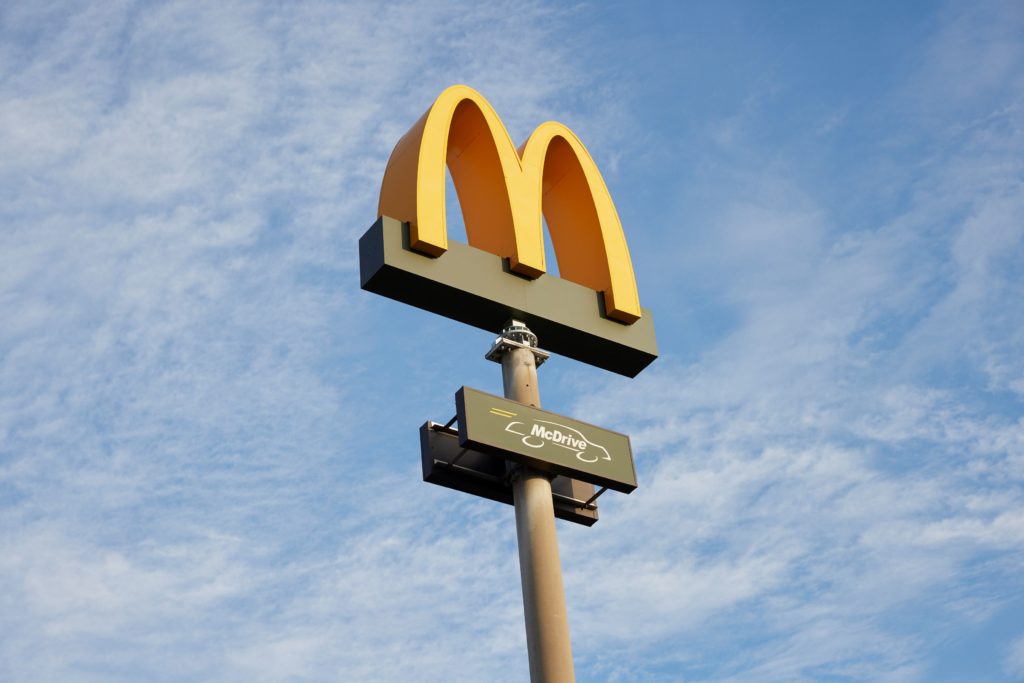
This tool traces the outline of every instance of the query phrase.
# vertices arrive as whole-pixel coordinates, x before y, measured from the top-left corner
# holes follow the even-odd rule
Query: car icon
[[[534,428],[526,432],[525,423],[518,421],[509,422],[504,430],[522,437],[522,443],[531,448],[540,448],[547,444],[564,448],[573,452],[576,458],[585,463],[593,463],[599,460],[608,460],[612,459],[606,448],[590,441],[577,429],[560,423],[544,420],[534,420]],[[546,438],[540,434],[552,431],[561,436],[565,436],[568,443],[561,443],[557,440]],[[553,425],[558,430],[549,430],[538,425]],[[523,431],[518,431],[514,426],[522,425]]]

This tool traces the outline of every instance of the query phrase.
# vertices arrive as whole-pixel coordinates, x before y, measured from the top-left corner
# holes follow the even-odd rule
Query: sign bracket
[[[603,486],[583,504],[584,506],[588,506],[592,504],[595,500],[608,490],[608,487]]]
[[[512,319],[500,336],[496,338],[490,349],[485,355],[485,359],[500,364],[506,353],[515,349],[525,349],[533,354],[537,369],[551,356],[550,352],[537,348],[538,338],[524,323],[518,320]]]
[[[592,502],[596,497],[596,496],[591,497],[588,501],[584,501],[557,493],[553,493],[553,498],[573,505],[577,508],[589,510],[597,510],[597,505]]]
[[[435,466],[443,468],[447,470],[455,470],[460,472],[467,476],[472,478],[499,484],[505,485],[504,477],[493,476],[479,471],[473,468],[457,465],[454,460],[450,462],[438,459],[434,459]],[[467,452],[464,449],[463,453]]]

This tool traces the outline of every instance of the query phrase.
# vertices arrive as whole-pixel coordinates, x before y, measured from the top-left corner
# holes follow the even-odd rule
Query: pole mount
[[[515,319],[510,319],[485,355],[486,359],[500,364],[505,353],[516,348],[523,348],[531,351],[535,357],[537,368],[551,356],[549,352],[537,348],[538,338],[523,322]]]

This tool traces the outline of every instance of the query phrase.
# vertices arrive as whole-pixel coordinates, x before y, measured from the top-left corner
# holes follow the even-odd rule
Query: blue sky
[[[632,495],[606,494],[596,527],[559,526],[577,674],[580,681],[1024,681],[1024,7],[1019,3],[263,3],[4,3],[0,10],[0,639],[0,681],[523,681],[528,679],[512,509],[420,481],[417,428],[426,419],[448,419],[459,385],[500,392],[500,370],[482,358],[493,336],[358,290],[356,240],[374,220],[380,179],[391,147],[446,85],[466,82],[490,99],[518,142],[543,120],[558,119],[578,132],[604,173],[626,230],[644,306],[654,311],[662,357],[632,381],[557,357],[540,370],[544,407],[632,434],[640,487]]]

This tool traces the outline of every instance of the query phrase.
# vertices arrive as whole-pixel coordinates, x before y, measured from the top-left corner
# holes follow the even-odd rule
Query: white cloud
[[[351,313],[365,303],[355,292],[354,238],[371,223],[379,176],[392,144],[440,90],[454,80],[466,80],[491,96],[513,129],[535,125],[537,111],[566,111],[559,93],[580,77],[565,45],[548,39],[564,15],[539,5],[489,6],[472,3],[311,3],[278,8],[244,3],[5,7],[0,116],[1,231],[0,326],[0,527],[9,543],[1,563],[0,678],[15,680],[243,680],[320,679],[347,670],[355,680],[449,680],[452,660],[477,679],[518,680],[525,669],[514,556],[508,535],[486,543],[496,512],[488,505],[480,522],[451,526],[479,504],[441,497],[446,535],[423,532],[424,516],[404,503],[423,488],[409,469],[400,488],[381,474],[397,457],[367,461],[363,430],[370,414],[356,381],[372,323]],[[476,623],[482,607],[495,605],[486,625]],[[466,557],[485,562],[485,572],[465,564]]]
[[[1004,668],[1007,674],[1014,680],[1024,680],[1024,636],[1020,636],[1013,640],[1007,650],[1004,662]]]
[[[603,534],[585,542],[572,536],[567,554],[601,558],[599,579],[576,570],[570,580],[588,637],[608,642],[608,660],[624,654],[615,644],[626,643],[641,614],[657,616],[644,632],[657,643],[647,651],[655,657],[669,649],[687,666],[737,652],[720,646],[721,633],[731,628],[761,644],[743,648],[742,660],[715,670],[714,680],[818,680],[820,675],[863,680],[928,680],[919,638],[887,620],[907,610],[935,610],[942,616],[923,629],[936,633],[956,633],[957,624],[990,613],[1020,587],[1012,559],[1024,545],[1020,507],[1022,434],[1017,398],[1004,399],[1022,377],[1020,262],[1022,243],[1019,115],[996,101],[992,111],[980,112],[963,137],[932,129],[940,161],[918,169],[913,200],[881,226],[842,231],[781,161],[758,175],[742,168],[732,176],[737,201],[723,206],[680,260],[699,270],[694,281],[709,280],[736,323],[692,364],[673,359],[673,349],[633,383],[596,383],[573,411],[631,432],[640,461],[641,488],[626,502],[606,504]],[[980,387],[968,379],[974,372],[989,377]],[[650,671],[621,680],[658,679]],[[978,568],[978,557],[1003,558]]]

